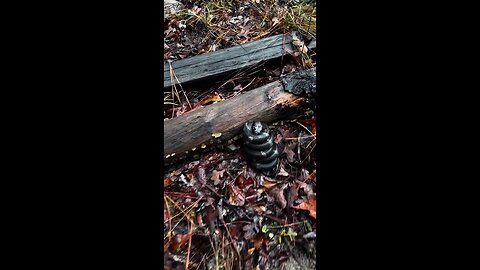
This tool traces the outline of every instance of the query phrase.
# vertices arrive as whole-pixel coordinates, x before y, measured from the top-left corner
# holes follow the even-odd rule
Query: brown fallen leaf
[[[164,176],[164,187],[170,186],[169,185],[173,182],[166,176]]]
[[[198,179],[199,181],[202,185],[203,187],[207,182],[207,178],[205,168],[203,166],[199,166],[198,169],[197,176],[198,174]]]
[[[199,102],[199,106],[200,105],[204,106],[210,103],[215,102],[221,101],[224,99],[217,93],[213,93],[206,96],[206,97]]]
[[[294,158],[295,154],[294,150],[297,145],[297,142],[293,142],[295,143],[289,143],[285,145],[284,152],[286,153],[288,162],[291,163],[295,162],[294,161]]]
[[[244,178],[246,177],[242,175],[244,174],[240,174],[236,179],[234,183],[234,185],[238,187],[242,190],[247,190],[248,188],[249,187],[255,184],[253,177],[249,176],[248,178]]]
[[[262,176],[263,178],[263,186],[267,189],[269,189],[277,184],[278,183],[272,180]]]
[[[257,201],[258,197],[258,193],[256,189],[248,189],[245,194],[245,200],[249,203],[255,203]]]
[[[297,180],[296,179],[296,184],[298,184],[299,188],[304,190],[304,191],[308,198],[315,194],[312,189],[311,185],[301,181]]]
[[[178,234],[174,236],[173,241],[170,246],[173,250],[174,251],[184,250],[185,249],[185,245],[189,238],[190,238],[190,234]]]
[[[253,242],[254,246],[255,249],[258,250],[262,247],[263,244],[267,245],[269,241],[269,238],[263,233],[258,233],[255,238],[254,238],[252,242]]]
[[[207,224],[208,224],[211,229],[214,229],[215,220],[216,220],[218,213],[217,209],[216,209],[211,205],[207,207],[206,215],[206,219],[205,220]]]
[[[298,198],[298,194],[299,184],[297,183],[293,183],[293,184],[288,190],[287,204],[290,208],[291,207],[293,206],[293,202]]]
[[[274,199],[276,204],[282,209],[286,208],[287,202],[285,198],[284,191],[285,187],[286,189],[286,184],[282,185],[281,185],[273,187],[269,192],[269,193]]]
[[[281,141],[282,143],[283,137],[283,136],[279,133],[278,133],[275,138],[275,143],[278,145]]]
[[[311,217],[312,216],[315,220],[316,218],[316,197],[313,197],[308,200],[303,202],[300,204],[296,206],[292,206],[292,208],[303,210],[308,210]]]
[[[224,177],[223,176],[224,171],[225,173],[225,169],[223,169],[219,171],[215,170],[213,170],[212,173],[211,180],[215,181],[214,182],[214,185],[218,185],[220,182],[220,178]]]
[[[234,185],[229,185],[229,203],[230,205],[239,206],[243,206],[245,203],[245,196],[241,190],[240,189],[240,188]]]
[[[311,127],[311,130],[310,130],[315,137],[316,135],[316,121],[315,117],[310,118],[312,119],[307,119],[301,120],[302,123],[306,125]]]

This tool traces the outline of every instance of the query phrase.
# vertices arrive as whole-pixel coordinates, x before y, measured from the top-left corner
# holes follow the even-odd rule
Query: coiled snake
[[[251,166],[255,169],[263,172],[268,175],[273,175],[276,173],[279,153],[276,145],[273,140],[267,125],[257,121],[245,123],[243,130],[244,138],[244,145],[243,149]]]

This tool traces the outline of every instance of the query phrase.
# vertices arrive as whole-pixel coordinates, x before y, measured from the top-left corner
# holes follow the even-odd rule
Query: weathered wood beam
[[[291,34],[277,35],[252,42],[193,57],[172,62],[172,68],[181,84],[190,83],[201,79],[205,79],[209,78],[255,65],[262,61],[272,60],[280,57],[285,54],[285,50],[294,51],[293,46],[291,43],[292,39]],[[170,74],[170,63],[164,64],[164,88],[172,87],[172,82]],[[306,46],[310,49],[315,49],[317,41],[313,40]],[[175,85],[178,83],[174,76]]]
[[[172,119],[164,120],[164,154],[169,155],[173,153],[180,154],[209,141],[214,133],[222,133],[222,139],[227,140],[240,133],[245,122],[252,120],[258,120],[263,122],[270,123],[284,118],[286,114],[293,112],[287,108],[294,108],[303,103],[304,97],[295,95],[285,91],[282,82],[276,81],[263,86],[249,91],[224,101],[204,107],[199,108]],[[312,69],[314,73],[315,68]]]

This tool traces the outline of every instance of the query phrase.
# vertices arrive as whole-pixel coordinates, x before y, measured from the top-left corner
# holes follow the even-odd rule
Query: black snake
[[[244,145],[243,149],[251,166],[256,170],[264,172],[269,175],[272,175],[276,173],[279,153],[276,145],[274,142],[267,125],[257,121],[245,123],[243,130],[244,138]]]

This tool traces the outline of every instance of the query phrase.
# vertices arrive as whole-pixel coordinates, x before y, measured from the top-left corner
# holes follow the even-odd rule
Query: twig
[[[188,270],[189,260],[190,251],[191,247],[192,237],[193,223],[194,222],[190,221],[189,232],[189,242],[188,246],[187,255],[185,266],[185,269]]]
[[[168,234],[167,235],[170,242],[171,240],[171,229],[172,231],[171,216],[170,211],[167,199],[167,195],[164,195],[164,199],[167,210],[167,212],[169,220],[168,219],[169,226],[169,230],[170,230]]]
[[[171,201],[181,213],[179,213],[169,219],[169,221],[183,213],[185,217],[186,216],[190,221],[190,217],[188,216],[188,212],[192,210],[198,203],[203,197],[203,196],[201,197],[191,205],[184,210],[174,201],[171,198],[167,197],[167,199]]]
[[[278,218],[268,214],[263,214],[263,216],[268,218],[274,221],[283,225],[284,225],[288,224],[284,221]]]
[[[308,221],[301,221],[303,222],[298,222],[287,224],[280,226],[267,226],[269,230],[270,229],[274,229],[278,228],[291,227],[296,226],[302,224],[304,224]]]

